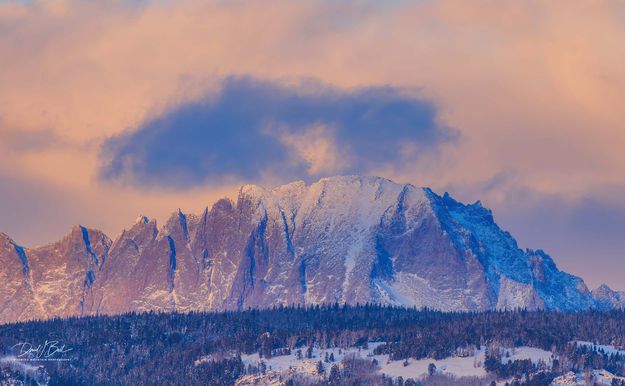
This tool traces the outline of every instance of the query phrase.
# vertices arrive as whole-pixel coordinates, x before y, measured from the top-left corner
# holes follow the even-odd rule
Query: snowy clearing
[[[366,349],[353,347],[345,350],[334,348],[324,350],[313,347],[312,358],[305,358],[306,348],[302,349],[302,359],[298,359],[297,350],[293,350],[293,354],[268,358],[260,358],[258,353],[247,355],[242,355],[242,360],[244,364],[258,365],[262,359],[270,371],[280,372],[293,371],[306,374],[316,374],[316,365],[321,360],[324,366],[325,371],[329,371],[333,363],[324,363],[325,356],[333,354],[336,364],[347,355],[355,355],[366,359],[377,360],[381,373],[394,378],[400,376],[404,378],[412,378],[416,379],[427,375],[429,363],[434,363],[438,372],[460,377],[465,376],[473,376],[480,377],[488,375],[483,366],[485,354],[483,348],[476,351],[474,355],[464,357],[454,356],[439,360],[435,360],[428,358],[418,360],[408,359],[406,367],[403,360],[389,360],[389,355],[374,355],[372,350],[384,343],[376,342],[371,342]],[[536,363],[541,360],[550,365],[552,360],[551,352],[531,347],[519,347],[507,349],[508,356],[504,357],[501,361],[529,359]]]

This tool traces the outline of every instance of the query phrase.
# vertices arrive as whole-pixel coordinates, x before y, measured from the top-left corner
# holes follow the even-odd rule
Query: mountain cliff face
[[[608,286],[604,284],[591,291],[593,296],[596,300],[597,304],[596,308],[603,310],[608,310],[616,308],[625,308],[625,291],[615,291],[608,287]]]
[[[323,179],[311,185],[296,182],[270,190],[251,185],[242,186],[236,202],[222,199],[198,216],[175,212],[160,229],[154,221],[142,216],[113,242],[98,230],[76,227],[61,241],[34,249],[22,248],[4,234],[0,237],[0,321],[4,322],[57,316],[105,314],[151,310],[163,311],[228,310],[288,304],[353,303],[371,302],[452,310],[483,310],[522,307],[531,309],[578,310],[596,307],[618,307],[618,303],[594,297],[581,279],[558,270],[552,259],[542,251],[520,250],[512,236],[495,225],[490,211],[479,203],[464,205],[447,195],[439,196],[429,189],[397,184],[381,178],[350,176]]]

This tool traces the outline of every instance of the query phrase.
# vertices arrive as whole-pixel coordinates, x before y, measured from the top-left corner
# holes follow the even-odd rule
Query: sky
[[[99,229],[114,237],[141,213],[163,221],[177,208],[196,214],[223,196],[235,197],[240,184],[254,183],[270,187],[300,179],[311,182],[326,176],[349,174],[375,175],[448,193],[464,202],[480,201],[492,209],[498,225],[512,233],[522,248],[540,248],[552,255],[560,268],[584,278],[591,288],[603,283],[625,291],[625,49],[625,3],[617,1],[389,1],[207,1],[4,1],[0,1],[0,229],[25,247],[56,241],[76,223]]]

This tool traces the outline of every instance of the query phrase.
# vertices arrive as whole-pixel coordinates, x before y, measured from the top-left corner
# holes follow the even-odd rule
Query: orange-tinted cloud
[[[625,5],[615,1],[550,2],[546,1],[506,2],[495,1],[379,2],[274,1],[228,2],[145,2],[62,0],[0,3],[0,172],[63,192],[85,202],[99,202],[104,207],[128,202],[127,208],[114,215],[104,209],[90,215],[113,232],[135,216],[131,207],[147,195],[158,212],[190,202],[210,202],[216,194],[212,189],[174,196],[157,190],[114,186],[97,180],[99,146],[109,137],[135,129],[151,119],[211,94],[218,95],[220,78],[236,74],[287,83],[309,78],[344,89],[383,85],[401,88],[416,88],[438,108],[440,124],[459,129],[462,140],[444,145],[406,168],[386,165],[369,166],[363,173],[374,173],[439,189],[451,186],[455,194],[470,200],[481,198],[494,208],[510,206],[514,189],[527,189],[542,195],[580,202],[597,191],[625,187],[625,109],[621,106],[625,97]],[[316,152],[305,146],[310,137],[283,136],[282,141],[301,141],[293,149],[315,170],[331,170],[329,163],[347,161],[335,157],[334,144],[310,133],[327,150]],[[490,189],[480,189],[499,176],[509,174],[515,177]],[[408,157],[417,150],[408,144],[399,150]],[[41,144],[40,133],[48,133],[50,142]],[[0,223],[1,230],[11,231],[9,223]],[[230,189],[240,181],[229,181]]]

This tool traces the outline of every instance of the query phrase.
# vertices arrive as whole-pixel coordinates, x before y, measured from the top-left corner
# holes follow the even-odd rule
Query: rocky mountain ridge
[[[558,270],[552,259],[541,250],[521,250],[511,235],[497,227],[490,210],[478,203],[464,205],[447,194],[440,196],[429,189],[399,184],[377,177],[346,176],[323,179],[310,185],[300,181],[272,189],[247,184],[241,188],[237,200],[222,199],[198,216],[175,212],[160,229],[154,220],[141,215],[131,228],[122,232],[114,241],[98,230],[77,226],[60,241],[33,249],[21,247],[4,234],[0,236],[0,322],[78,315],[111,314],[133,311],[231,310],[287,304],[356,303],[370,302],[451,310],[483,310],[517,308],[561,310],[606,309],[624,307],[625,296],[603,286],[591,293],[581,279]]]

